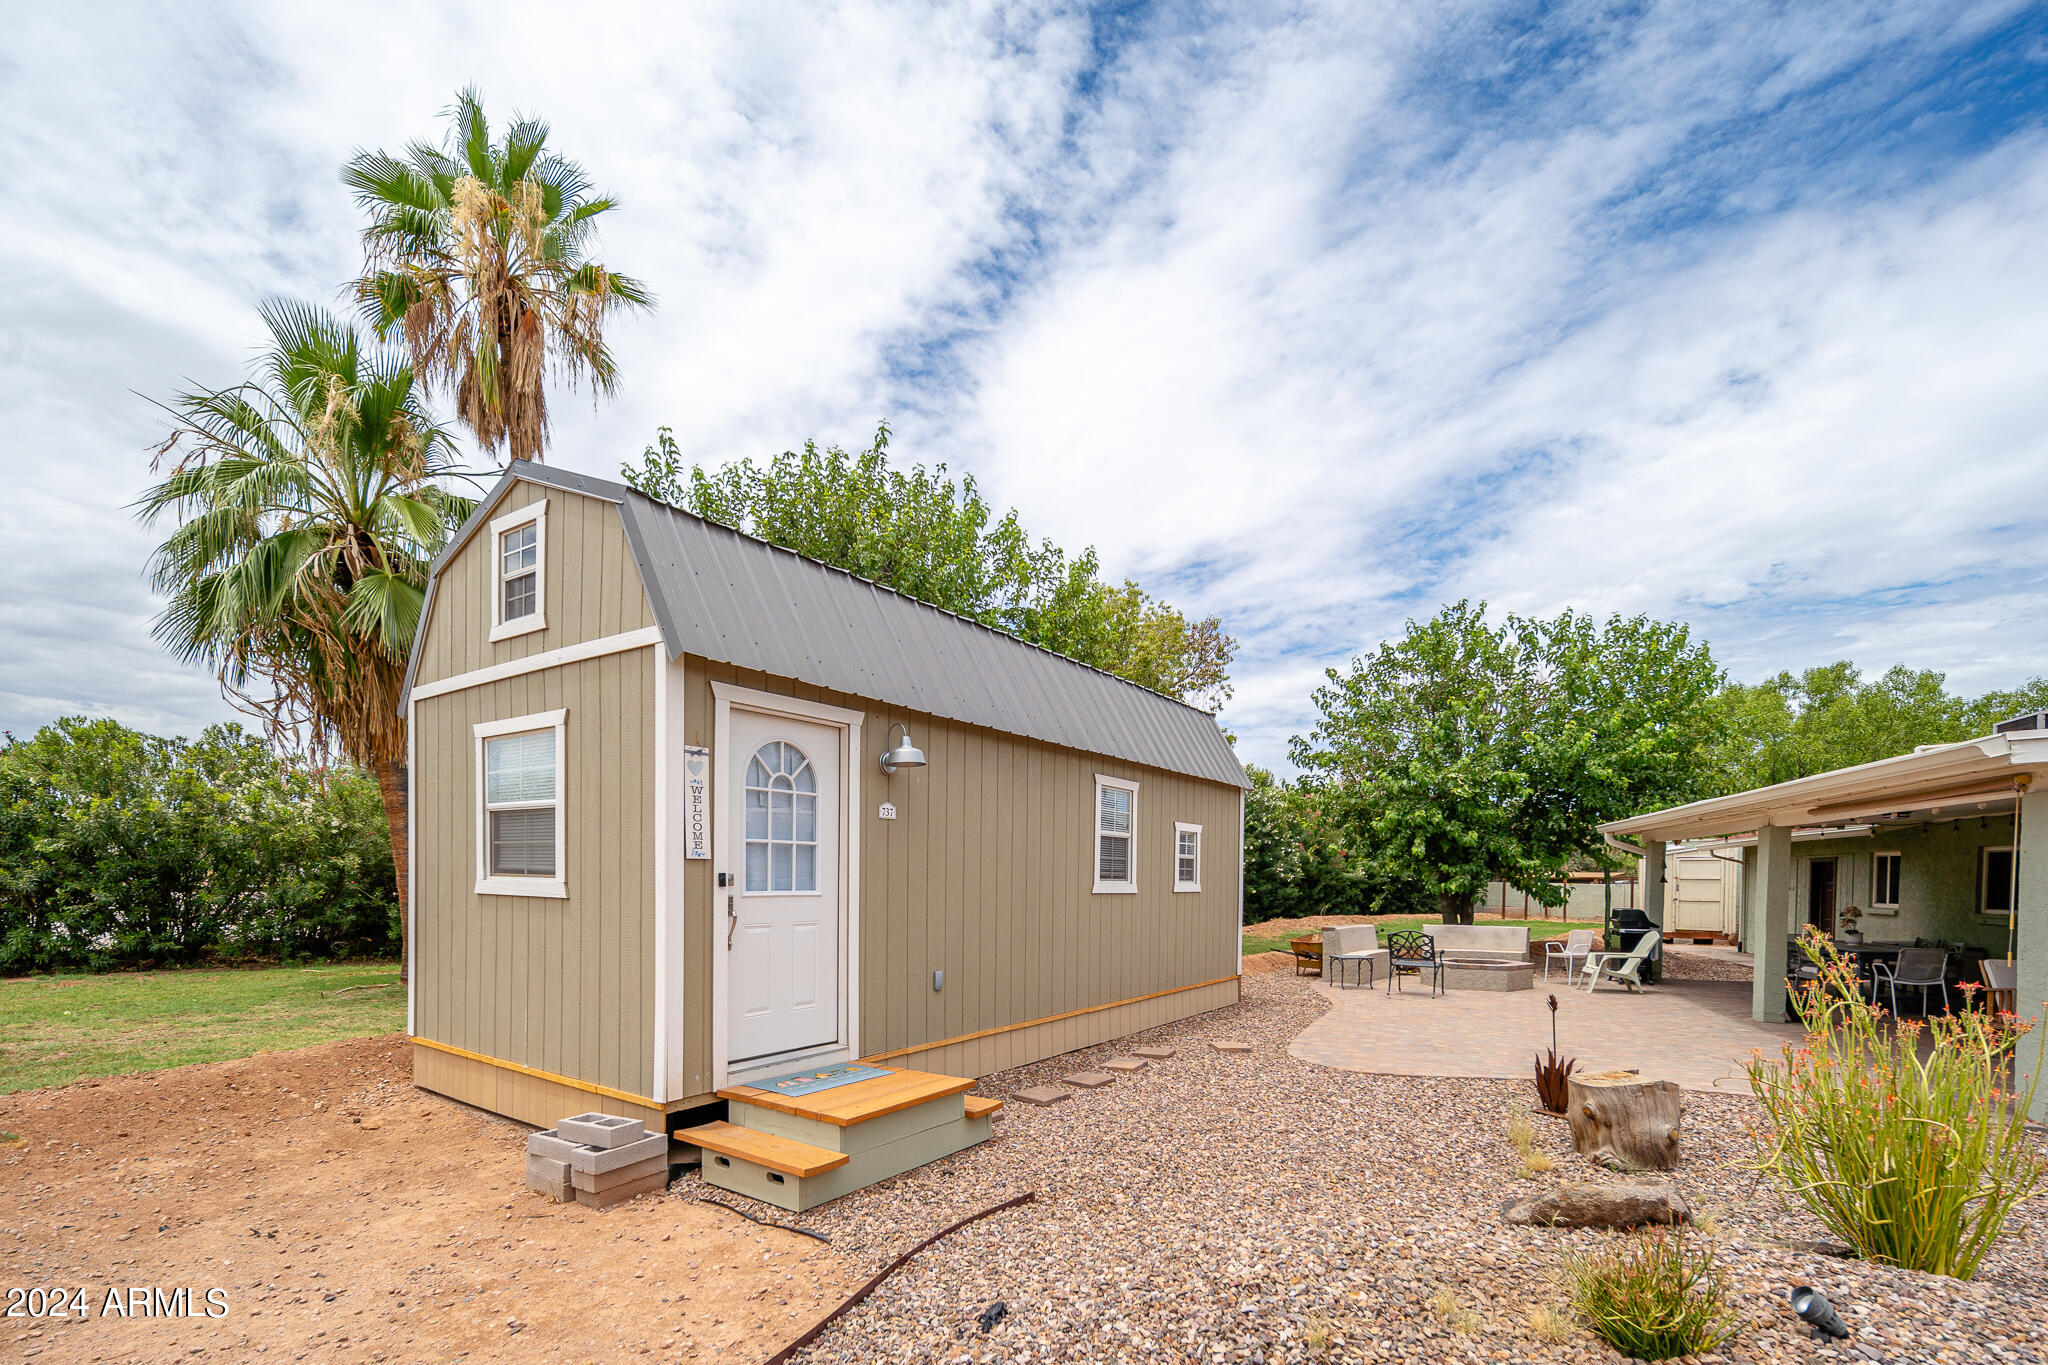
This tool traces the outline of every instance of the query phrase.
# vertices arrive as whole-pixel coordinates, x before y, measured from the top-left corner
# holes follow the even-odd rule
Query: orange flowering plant
[[[1750,1086],[1770,1122],[1754,1132],[1754,1168],[1773,1177],[1833,1233],[1867,1259],[1965,1279],[1972,1278],[2015,1207],[2035,1192],[2048,1165],[2024,1123],[2041,1069],[2039,1056],[2025,1091],[2013,1090],[2015,1049],[2036,1022],[1974,1008],[1924,1021],[1888,1020],[1885,1010],[1862,998],[1854,969],[1818,931],[1808,930],[1805,948],[1820,971],[1818,979],[1795,986],[1807,1034],[1802,1047],[1785,1046],[1777,1060],[1755,1053],[1748,1067]]]

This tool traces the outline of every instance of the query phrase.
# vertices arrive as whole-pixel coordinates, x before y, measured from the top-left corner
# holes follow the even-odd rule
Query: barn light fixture
[[[898,723],[891,726],[890,734],[901,728],[903,732],[902,739],[896,746],[880,755],[879,763],[884,772],[892,775],[899,768],[916,768],[926,766],[927,761],[923,752],[913,745],[906,726]]]

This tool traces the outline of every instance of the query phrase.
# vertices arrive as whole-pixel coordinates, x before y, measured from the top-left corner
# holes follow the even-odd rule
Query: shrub
[[[1925,1021],[1899,1021],[1888,1027],[1885,1010],[1860,998],[1854,971],[1816,931],[1807,943],[1820,977],[1796,988],[1807,1040],[1774,1061],[1755,1054],[1748,1068],[1750,1084],[1769,1121],[1770,1131],[1756,1130],[1755,1168],[1776,1178],[1835,1235],[1867,1259],[1964,1279],[1972,1279],[2015,1205],[2029,1197],[2043,1176],[2044,1161],[2024,1129],[2036,1082],[2016,1096],[2007,1082],[2018,1040],[2032,1024],[1974,1009]],[[1923,1027],[1931,1033],[1932,1049],[1923,1061],[1917,1048]]]
[[[1574,1308],[1592,1330],[1625,1356],[1646,1361],[1707,1353],[1728,1336],[1735,1324],[1710,1244],[1694,1249],[1682,1234],[1661,1232],[1647,1236],[1622,1238],[1599,1251],[1571,1258],[1563,1268]]]

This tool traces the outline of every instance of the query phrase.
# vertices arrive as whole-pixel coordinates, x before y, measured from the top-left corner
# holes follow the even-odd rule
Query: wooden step
[[[736,1158],[767,1169],[802,1178],[808,1178],[847,1165],[850,1156],[784,1137],[739,1127],[722,1121],[714,1121],[707,1124],[677,1131],[673,1137],[709,1151]]]
[[[968,1118],[980,1118],[987,1117],[1003,1107],[1004,1102],[1000,1099],[967,1094],[964,1098],[965,1113]]]
[[[803,1096],[789,1096],[751,1086],[738,1086],[716,1091],[718,1097],[842,1127],[846,1127],[970,1090],[977,1080],[909,1070],[894,1070],[891,1074],[839,1086]]]

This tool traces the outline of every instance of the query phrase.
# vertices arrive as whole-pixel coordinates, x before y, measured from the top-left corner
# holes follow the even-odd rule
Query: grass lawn
[[[398,1031],[404,1027],[405,1004],[396,964],[372,962],[345,965],[30,977],[0,981],[0,1093],[103,1076],[243,1057],[262,1051],[289,1049],[340,1039]]]
[[[1602,925],[1597,921],[1572,921],[1557,919],[1503,919],[1487,915],[1478,918],[1476,924],[1483,926],[1527,927],[1532,944],[1551,938],[1560,938],[1575,929],[1589,929],[1597,934]],[[1273,951],[1287,951],[1289,939],[1297,935],[1289,931],[1279,931],[1275,925],[1260,924],[1247,927],[1243,937],[1243,955]],[[1386,916],[1370,920],[1379,928],[1382,944],[1389,933],[1404,930],[1419,930],[1426,925],[1442,923],[1438,916]]]

